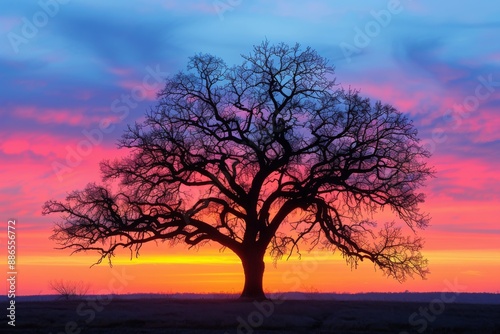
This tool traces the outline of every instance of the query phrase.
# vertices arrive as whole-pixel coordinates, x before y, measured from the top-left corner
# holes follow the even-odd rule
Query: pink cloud
[[[47,134],[39,134],[27,132],[17,132],[9,136],[6,136],[0,144],[0,151],[7,155],[17,155],[28,152],[41,156],[51,156],[49,155],[58,156],[58,146],[62,144],[62,140]]]
[[[143,81],[125,80],[121,80],[123,81],[119,81],[119,86],[125,90],[130,92],[133,99],[137,101],[140,101],[144,99],[152,101],[156,101],[157,98],[156,95],[158,91],[161,87],[159,84],[158,86],[152,85],[157,89],[151,89],[144,85]]]
[[[429,65],[429,69],[433,74],[437,76],[438,80],[441,82],[446,82],[444,83],[450,82],[454,80],[461,79],[465,77],[467,77],[468,73],[469,72],[461,69],[453,68],[447,65],[445,65],[441,63],[437,63],[430,66]]]
[[[4,138],[0,145],[0,152],[11,158],[8,159],[20,159],[27,153],[33,154],[47,160],[48,166],[53,161],[59,161],[63,163],[69,156],[73,157],[73,155],[80,157],[82,164],[89,158],[98,158],[102,159],[112,157],[116,149],[113,143],[107,143],[103,141],[101,144],[92,143],[82,134],[74,138],[70,138],[54,135],[24,132],[22,133],[18,132]],[[24,161],[18,161],[12,160],[13,168],[9,173],[15,174],[25,164],[29,164],[31,169],[32,164]],[[3,161],[4,167],[9,165],[9,160]],[[65,163],[69,165],[72,163]]]
[[[500,139],[500,118],[496,116],[496,110],[488,105],[494,97],[495,91],[485,99],[479,99],[474,96],[475,86],[471,88],[469,94],[465,94],[463,89],[456,89],[444,88],[431,80],[424,82],[401,77],[399,73],[390,73],[387,78],[375,83],[362,80],[353,83],[353,87],[361,88],[361,94],[383,102],[391,104],[401,111],[410,115],[426,115],[419,119],[417,126],[429,126],[438,122],[438,127],[447,134],[454,133],[461,135],[468,134],[472,143],[482,143]],[[447,78],[442,80],[451,80],[464,76],[460,71],[453,71],[448,68],[443,68],[442,76]],[[466,105],[471,101],[476,102],[472,111],[468,111],[471,107]],[[370,77],[380,77],[380,73],[376,74],[372,73]],[[483,87],[482,94],[488,93]],[[399,85],[398,82],[405,82]],[[479,80],[476,85],[480,85]]]
[[[20,135],[6,139],[9,155],[3,158],[0,167],[0,202],[3,203],[2,208],[8,209],[8,215],[21,218],[25,221],[41,221],[41,207],[46,200],[53,199],[63,200],[68,192],[83,188],[88,182],[100,182],[101,178],[99,164],[102,160],[112,158],[121,154],[117,149],[103,146],[96,146],[86,155],[79,156],[77,160],[67,161],[68,147],[75,149],[75,142],[63,141],[51,136],[33,136],[22,142]],[[43,157],[24,154],[28,152],[44,155]],[[3,143],[0,152],[5,153]]]
[[[435,197],[441,200],[448,198],[456,202],[459,198],[463,201],[474,201],[479,200],[483,201],[500,200],[500,176],[498,173],[499,166],[496,162],[469,158],[463,156],[443,155],[431,157],[431,165],[434,165],[437,172],[437,177],[429,182],[429,186]]]
[[[121,76],[127,76],[132,74],[133,72],[133,70],[129,68],[115,67],[108,67],[107,70],[109,72],[116,75]]]
[[[66,108],[62,109],[48,108],[40,108],[33,106],[23,106],[21,107],[16,107],[11,113],[16,117],[26,119],[32,119],[43,124],[66,124],[74,126],[88,126],[93,124],[97,124],[102,121],[107,120],[115,123],[119,118],[115,115],[99,115],[93,111],[99,110],[93,107],[91,114],[89,109],[81,108],[71,108],[73,109]],[[89,96],[90,92],[83,92],[77,96],[85,98]],[[104,109],[99,109],[100,111],[104,111]]]
[[[442,87],[431,81],[423,81],[422,78],[410,78],[396,71],[384,69],[384,74],[378,70],[367,74],[366,77],[380,78],[376,81],[372,81],[366,79],[350,80],[350,83],[353,88],[360,90],[361,95],[366,96],[370,96],[374,100],[380,100],[384,103],[390,104],[397,108],[401,111],[412,115],[426,113],[428,109],[432,107],[441,106],[446,103],[446,93]]]
[[[479,105],[477,109],[470,112],[460,113],[454,115],[459,118],[453,123],[457,133],[469,133],[472,142],[477,143],[492,142],[490,141],[500,140],[500,119],[497,115],[498,111],[493,108],[488,108],[488,107]]]
[[[40,110],[39,108],[32,106],[28,106],[26,107],[17,107],[14,111],[15,116],[22,118],[29,119],[34,119],[38,122],[46,124],[50,123],[63,124],[78,125],[85,121],[84,112],[82,109],[76,109],[72,110],[64,109]]]

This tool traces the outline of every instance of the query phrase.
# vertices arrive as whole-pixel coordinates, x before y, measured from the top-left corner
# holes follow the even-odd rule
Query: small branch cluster
[[[89,291],[90,285],[83,282],[66,281],[60,280],[54,280],[49,282],[50,288],[58,294],[60,298],[66,300],[70,300],[79,299],[87,295],[88,291]]]

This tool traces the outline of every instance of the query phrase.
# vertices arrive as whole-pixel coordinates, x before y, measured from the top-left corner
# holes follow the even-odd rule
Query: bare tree
[[[80,298],[84,297],[87,293],[90,287],[89,285],[82,282],[78,282],[58,280],[54,280],[49,282],[50,288],[57,293],[62,299],[69,300]]]
[[[419,143],[416,129],[406,117],[392,106],[361,97],[357,91],[339,89],[333,78],[333,68],[312,49],[264,42],[243,58],[242,65],[229,67],[219,58],[203,53],[190,58],[187,70],[167,79],[165,87],[158,95],[159,104],[146,114],[146,120],[129,127],[118,146],[130,152],[128,157],[119,160],[102,162],[101,167],[105,185],[89,184],[85,190],[72,192],[64,202],[47,201],[43,213],[62,213],[62,221],[56,225],[52,239],[75,252],[93,250],[100,254],[99,263],[107,257],[109,261],[118,247],[128,248],[137,255],[143,243],[158,240],[169,240],[195,246],[213,242],[231,250],[241,259],[245,276],[242,298],[266,298],[263,291],[264,255],[269,251],[275,260],[299,251],[301,244],[340,251],[354,268],[360,261],[369,260],[389,276],[402,280],[415,274],[425,277],[428,263],[421,254],[422,239],[416,236],[416,231],[427,226],[429,218],[417,208],[425,197],[417,190],[433,172],[424,162],[430,155]],[[386,208],[392,210],[398,222],[385,223],[378,232],[371,214]],[[411,235],[404,235],[404,225]]]

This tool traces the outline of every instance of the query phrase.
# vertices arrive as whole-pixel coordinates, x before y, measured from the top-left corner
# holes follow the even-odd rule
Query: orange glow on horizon
[[[241,264],[237,256],[228,251],[221,253],[212,248],[181,253],[174,247],[172,254],[168,255],[168,249],[163,249],[166,254],[147,254],[131,260],[124,252],[113,259],[113,268],[106,262],[90,267],[97,260],[97,256],[91,254],[67,256],[59,252],[54,254],[21,256],[19,262],[19,295],[50,294],[49,282],[62,279],[69,281],[82,281],[90,285],[92,293],[156,293],[229,293],[238,294],[242,287],[244,278]],[[500,274],[500,250],[496,249],[469,250],[458,249],[454,250],[435,250],[423,251],[428,260],[431,273],[426,281],[416,277],[401,283],[385,276],[369,262],[361,262],[357,269],[352,270],[338,253],[316,251],[310,253],[304,252],[301,260],[295,254],[288,260],[280,260],[275,268],[270,257],[266,257],[266,270],[264,278],[264,288],[268,293],[290,291],[354,293],[359,292],[402,292],[407,290],[416,292],[441,291],[446,281],[458,280],[467,292],[500,292],[500,285],[496,279]],[[123,272],[132,278],[124,285],[113,289],[109,287],[110,282]]]

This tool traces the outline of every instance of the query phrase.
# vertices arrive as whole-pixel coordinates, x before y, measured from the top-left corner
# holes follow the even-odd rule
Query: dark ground
[[[487,305],[434,302],[429,303],[373,301],[299,300],[279,300],[275,302],[267,301],[257,304],[232,300],[185,300],[163,299],[109,300],[94,299],[85,301],[33,301],[16,303],[16,327],[7,326],[5,318],[0,328],[0,333],[111,333],[256,333],[452,333],[500,333],[500,305]]]

